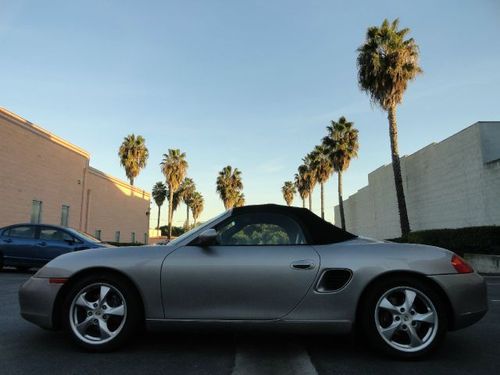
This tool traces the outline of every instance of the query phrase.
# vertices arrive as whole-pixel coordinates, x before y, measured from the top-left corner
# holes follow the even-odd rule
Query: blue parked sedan
[[[71,228],[62,227],[53,225],[37,224],[18,224],[5,227],[0,229],[0,270],[4,266],[14,266],[20,269],[27,269],[33,267],[40,267],[58,256],[69,252],[93,248],[112,247],[89,235]]]

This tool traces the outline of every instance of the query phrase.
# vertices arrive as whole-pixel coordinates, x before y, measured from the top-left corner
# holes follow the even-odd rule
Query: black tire
[[[143,317],[142,305],[140,302],[140,297],[134,286],[126,279],[117,275],[109,275],[100,273],[86,276],[78,280],[72,285],[63,302],[62,319],[63,326],[65,330],[76,344],[89,351],[98,352],[106,352],[114,350],[124,345],[130,338],[134,336],[143,325],[144,318]],[[120,293],[124,300],[126,314],[123,318],[123,324],[120,323],[120,331],[111,340],[102,343],[96,342],[86,342],[78,335],[72,327],[71,321],[73,314],[71,309],[73,302],[80,293],[87,288],[91,288],[96,284],[103,284],[116,289]],[[102,317],[105,318],[105,310],[101,310]]]
[[[448,325],[446,305],[441,296],[431,284],[414,277],[398,277],[380,281],[370,288],[364,296],[364,301],[361,306],[361,311],[359,316],[361,320],[360,325],[362,335],[371,346],[385,354],[400,359],[420,359],[430,354],[436,350],[445,337]],[[404,296],[404,290],[416,293],[415,302],[415,310],[421,310],[402,313],[399,306],[397,312],[383,308],[377,309],[378,304],[386,294],[395,301],[398,295]],[[423,316],[422,310],[434,307],[433,311],[434,323],[429,323],[417,321],[413,322],[413,318],[417,316]],[[393,335],[386,341],[377,326],[382,330],[400,324]],[[410,331],[419,335],[423,343],[412,348]],[[383,325],[385,319],[387,326]],[[393,305],[398,306],[397,301]],[[405,349],[404,345],[409,345]]]

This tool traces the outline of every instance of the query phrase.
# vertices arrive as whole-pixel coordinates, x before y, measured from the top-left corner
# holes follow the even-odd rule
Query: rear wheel
[[[444,337],[447,329],[446,308],[441,296],[429,285],[416,278],[398,278],[381,282],[368,292],[366,300],[363,306],[362,317],[363,330],[372,346],[390,355],[400,358],[420,358],[435,350]]]
[[[112,350],[124,344],[139,328],[142,318],[138,294],[130,283],[122,278],[99,275],[85,277],[74,284],[66,298],[63,317],[66,329],[77,344],[91,351],[107,351]]]

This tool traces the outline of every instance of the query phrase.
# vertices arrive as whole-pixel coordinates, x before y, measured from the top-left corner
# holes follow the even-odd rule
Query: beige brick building
[[[128,242],[147,242],[149,218],[150,194],[89,166],[90,157],[89,153],[11,112],[0,107],[0,227],[11,224],[25,222],[37,222],[64,225],[98,236],[105,241]]]
[[[401,158],[403,182],[410,224],[413,231],[432,229],[457,228],[479,226],[500,225],[500,121],[480,121],[440,142],[431,144],[411,154]],[[401,235],[392,166],[390,163],[375,170],[368,175],[368,185],[364,187],[344,201],[344,205],[347,230],[357,234],[382,239],[397,238]],[[335,223],[340,226],[340,214],[338,206],[335,206]]]

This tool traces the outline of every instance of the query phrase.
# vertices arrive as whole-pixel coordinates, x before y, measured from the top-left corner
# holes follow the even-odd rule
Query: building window
[[[136,239],[135,232],[132,232],[131,235],[131,242],[134,243],[136,242]]]
[[[95,230],[95,237],[100,240],[101,240],[102,231],[100,229],[96,229],[98,230]]]
[[[42,215],[42,201],[34,200],[33,199],[32,204],[31,218],[30,222],[34,224],[38,224],[41,223]]]
[[[115,234],[115,242],[120,242],[120,231],[116,231]]]
[[[71,208],[67,205],[62,205],[61,214],[61,226],[65,226],[66,227],[68,226],[69,216],[69,208]]]

